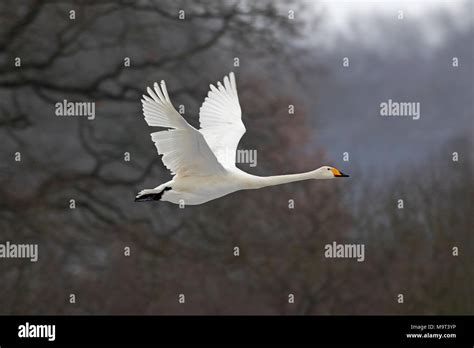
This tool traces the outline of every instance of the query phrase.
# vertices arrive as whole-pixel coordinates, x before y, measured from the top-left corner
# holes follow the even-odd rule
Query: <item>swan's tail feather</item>
[[[135,202],[159,201],[160,201],[165,191],[171,190],[171,187],[165,187],[163,190],[159,191],[152,189],[146,189],[139,192],[135,198]]]

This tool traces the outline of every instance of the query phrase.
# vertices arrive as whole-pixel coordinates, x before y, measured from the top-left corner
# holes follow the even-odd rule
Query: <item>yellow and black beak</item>
[[[335,177],[349,177],[349,175],[344,174],[337,169],[333,167],[332,168],[332,172]]]

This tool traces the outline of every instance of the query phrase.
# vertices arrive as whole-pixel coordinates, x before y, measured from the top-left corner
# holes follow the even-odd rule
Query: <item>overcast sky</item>
[[[453,138],[473,132],[473,72],[472,3],[456,0],[452,1],[356,1],[327,1],[316,6],[323,7],[323,17],[319,29],[308,33],[304,39],[311,48],[311,60],[327,68],[328,76],[310,82],[311,90],[303,93],[315,123],[314,140],[325,147],[335,164],[341,163],[341,152],[351,151],[351,160],[360,165],[368,165],[392,170],[396,166],[425,159]],[[419,120],[397,118],[387,119],[380,116],[380,103],[389,100],[403,102],[419,102],[421,106],[421,116]],[[342,68],[342,57],[350,58],[350,68]],[[452,57],[459,57],[459,68],[452,68]],[[400,21],[397,17],[399,10],[403,10],[404,19]],[[318,91],[316,99],[313,91]]]
[[[376,29],[377,23],[381,20],[397,20],[399,11],[403,11],[404,20],[419,24],[427,44],[441,44],[446,37],[446,27],[439,22],[440,17],[450,18],[459,30],[465,30],[471,23],[472,12],[466,11],[466,0],[409,0],[389,1],[328,0],[324,0],[316,4],[318,10],[324,9],[325,13],[323,24],[321,28],[321,42],[330,45],[336,43],[330,39],[337,35],[343,35],[363,42],[367,44],[375,43],[374,38],[384,34]]]

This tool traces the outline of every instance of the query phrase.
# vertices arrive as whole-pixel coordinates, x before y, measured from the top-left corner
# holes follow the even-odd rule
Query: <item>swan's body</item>
[[[161,90],[156,82],[153,90],[148,88],[149,97],[144,95],[142,101],[145,119],[148,125],[173,129],[152,133],[151,135],[165,166],[175,174],[172,180],[152,189],[142,190],[136,197],[135,201],[148,201],[159,200],[184,205],[194,205],[201,204],[239,190],[254,189],[297,181],[312,179],[329,179],[337,177],[348,177],[335,168],[327,166],[306,173],[265,177],[255,176],[244,172],[235,166],[235,155],[238,143],[246,130],[241,119],[241,113],[234,76],[232,72],[224,78],[224,86],[218,81],[218,88],[211,85],[211,89],[200,110],[200,131],[187,123],[171,104],[164,81],[161,81]],[[233,158],[229,158],[228,153],[234,154]]]

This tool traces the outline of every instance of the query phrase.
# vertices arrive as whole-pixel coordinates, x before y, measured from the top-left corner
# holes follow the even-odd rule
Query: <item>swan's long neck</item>
[[[313,170],[309,172],[301,173],[297,174],[281,175],[265,177],[255,177],[255,188],[259,188],[284,184],[294,182],[312,179],[318,179]]]

